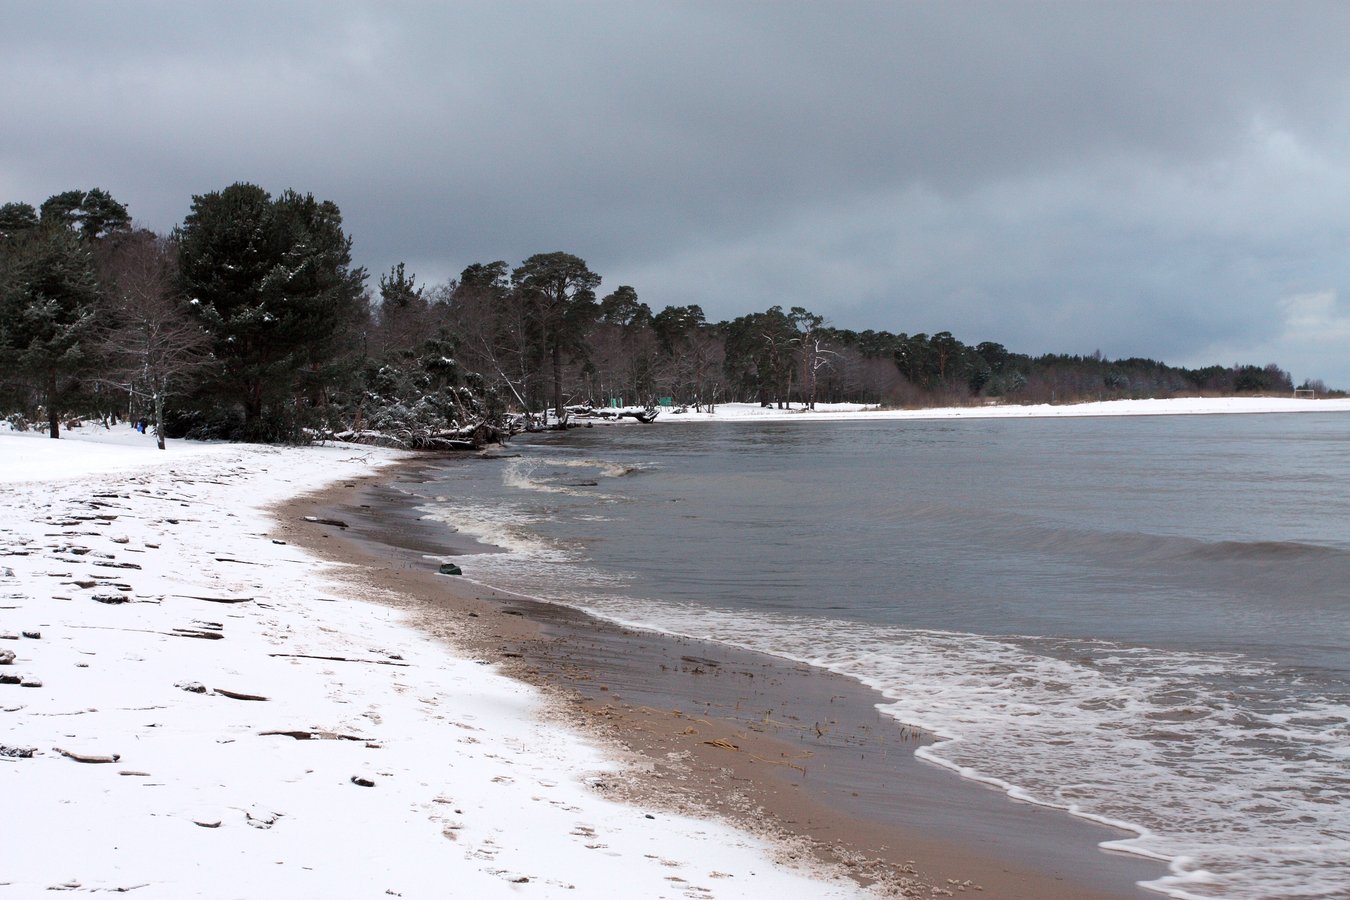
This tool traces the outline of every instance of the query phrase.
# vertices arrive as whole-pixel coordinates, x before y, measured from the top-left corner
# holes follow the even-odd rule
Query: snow
[[[728,826],[610,801],[594,787],[619,769],[601,749],[544,718],[539,693],[472,659],[460,658],[320,560],[269,538],[268,507],[288,497],[368,473],[399,458],[396,452],[363,447],[282,448],[177,442],[158,452],[152,436],[84,427],[55,442],[39,435],[0,433],[0,657],[16,655],[1,673],[0,698],[0,896],[36,896],[50,890],[125,891],[142,898],[298,896],[844,897],[860,893],[856,886],[774,862],[772,846]]]
[[[45,422],[19,434],[7,430],[6,423],[0,422],[0,439],[6,439],[4,450],[0,455],[0,483],[62,479],[136,469],[145,466],[147,454],[156,449],[153,432],[142,434],[129,428],[112,431],[89,425],[74,429],[62,428],[62,439],[54,441],[47,437]],[[165,459],[176,461],[205,456],[224,451],[229,445],[194,442],[174,442]],[[91,450],[91,442],[97,442],[97,450]]]
[[[686,412],[664,409],[657,422],[729,421],[734,420],[774,421],[843,420],[900,420],[1088,417],[1099,416],[1177,415],[1325,412],[1350,412],[1350,399],[1309,399],[1250,397],[1221,397],[1107,401],[1062,405],[1000,405],[915,409],[887,409],[856,403],[818,403],[815,410],[806,410],[799,404],[791,410],[761,407],[754,403],[725,403],[716,405],[713,412],[696,412],[691,406]]]
[[[151,435],[84,426],[58,440],[0,431],[0,681],[0,707],[0,896],[35,896],[48,890],[133,891],[140,898],[445,896],[838,897],[858,895],[857,886],[777,862],[771,845],[728,826],[610,801],[595,787],[620,768],[603,750],[544,718],[542,696],[476,660],[461,658],[323,561],[270,538],[269,507],[289,497],[375,471],[401,455],[366,446],[283,448],[175,441],[159,452]],[[905,411],[822,404],[815,412],[764,410],[753,404],[722,404],[713,414],[664,412],[657,422],[1350,411],[1350,401],[1242,398]],[[117,756],[111,763],[82,762],[61,753],[90,758]]]

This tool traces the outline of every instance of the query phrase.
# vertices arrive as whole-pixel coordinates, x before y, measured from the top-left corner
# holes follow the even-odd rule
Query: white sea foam
[[[548,457],[538,460],[543,466],[569,468],[594,469],[601,475],[608,478],[619,478],[644,470],[643,466],[632,464],[625,464],[598,458],[579,458],[581,459]]]
[[[518,509],[496,507],[491,508],[472,502],[458,501],[452,504],[422,504],[417,507],[423,520],[438,522],[487,546],[480,554],[464,554],[476,558],[488,558],[499,551],[504,551],[516,559],[534,562],[551,561],[561,562],[571,559],[564,549],[541,538],[530,526],[538,522],[539,517]]]
[[[1123,829],[1105,848],[1168,861],[1171,873],[1147,886],[1178,898],[1350,898],[1350,823],[1344,800],[1350,793],[1350,706],[1336,683],[1320,689],[1316,669],[1295,670],[1241,654],[1160,649],[1101,640],[986,636],[634,598],[633,580],[593,562],[584,543],[540,539],[537,531],[557,516],[595,515],[625,507],[593,505],[613,500],[593,491],[582,500],[545,498],[536,491],[532,499],[517,493],[521,506],[497,498],[489,508],[458,507],[451,518],[472,534],[515,522],[519,530],[496,541],[512,552],[475,560],[475,577],[495,585],[573,605],[621,623],[742,646],[851,675],[876,688],[888,699],[885,713],[935,734],[937,741],[919,753],[961,775],[999,787],[1011,796]],[[596,460],[534,460],[531,480],[555,485],[581,466],[602,470]],[[1057,532],[1054,547],[1075,546]]]
[[[507,486],[534,492],[576,495],[581,493],[580,489],[560,484],[552,483],[541,478],[536,478],[535,474],[541,465],[541,461],[520,459],[508,462],[503,474],[503,481]]]
[[[528,491],[578,496],[596,496],[597,490],[587,490],[585,485],[569,484],[561,480],[559,470],[592,470],[597,476],[610,479],[623,477],[642,470],[641,466],[620,464],[611,461],[589,458],[578,459],[549,457],[545,458],[523,457],[509,461],[503,471],[502,480],[506,486]]]
[[[1297,711],[1277,711],[1282,698],[1266,689],[1279,681],[1270,667],[1232,655],[1162,652],[1089,641],[1070,646],[1030,639],[995,640],[972,635],[682,607],[611,602],[591,605],[594,611],[633,623],[769,652],[859,678],[891,699],[885,713],[935,733],[939,742],[918,751],[926,758],[1023,799],[1134,832],[1136,836],[1110,842],[1107,848],[1172,861],[1172,874],[1149,886],[1181,898],[1345,897],[1350,887],[1343,861],[1350,857],[1350,823],[1339,805],[1350,788],[1343,749],[1350,743],[1350,707],[1332,700],[1304,700]],[[1210,691],[1205,675],[1217,673],[1248,688],[1228,696]]]
[[[1169,862],[1171,874],[1146,886],[1178,898],[1327,898],[1347,896],[1350,886],[1342,861],[1350,856],[1350,824],[1339,805],[1350,785],[1344,762],[1350,741],[1350,706],[1326,698],[1299,701],[1298,709],[1281,708],[1280,675],[1271,666],[1233,654],[1173,652],[1094,641],[1064,642],[1030,638],[994,639],[975,635],[707,608],[615,597],[616,577],[598,597],[594,569],[572,562],[565,591],[549,590],[549,596],[626,625],[728,643],[857,677],[889,698],[884,713],[931,732],[939,739],[918,754],[965,777],[995,786],[1013,797],[1121,829],[1129,834],[1102,847]],[[1241,685],[1240,691],[1214,691],[1217,682]]]
[[[603,571],[592,566],[582,547],[574,542],[547,539],[539,534],[537,527],[547,514],[507,503],[489,506],[469,501],[457,501],[452,504],[424,504],[418,507],[424,520],[440,522],[486,546],[482,552],[455,555],[441,560],[457,562],[472,580],[549,599],[555,598],[554,586],[586,584],[593,587],[622,588],[629,582],[622,574]]]

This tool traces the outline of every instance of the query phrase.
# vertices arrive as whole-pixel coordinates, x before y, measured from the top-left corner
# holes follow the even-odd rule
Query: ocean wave
[[[447,502],[445,497],[437,496],[434,503],[424,502],[416,507],[423,520],[438,522],[457,532],[462,533],[489,547],[481,554],[463,554],[455,559],[501,556],[519,561],[540,562],[561,562],[573,559],[571,551],[540,536],[536,530],[541,516],[503,505],[488,507],[481,504],[463,501]]]
[[[443,520],[512,552],[474,559],[472,576],[486,583],[567,604],[626,625],[741,646],[854,677],[885,695],[884,714],[936,736],[919,754],[963,777],[998,787],[1016,799],[1059,809],[1128,832],[1103,848],[1168,861],[1171,873],[1148,887],[1180,898],[1335,897],[1350,894],[1350,877],[1339,864],[1350,848],[1350,826],[1342,802],[1350,792],[1350,701],[1333,683],[1320,692],[1317,673],[1286,669],[1236,653],[1184,652],[1095,640],[987,636],[676,603],[635,599],[626,575],[594,565],[580,545],[552,543],[536,536],[542,515],[511,506],[462,506],[437,513]],[[1290,846],[1290,831],[1319,838]]]
[[[875,687],[887,698],[883,713],[936,736],[920,753],[933,762],[1019,798],[1123,829],[1105,848],[1168,861],[1171,873],[1148,886],[1180,898],[1350,897],[1350,815],[1350,699],[1343,679],[1343,642],[1331,627],[1312,655],[1302,637],[1264,643],[1250,639],[1259,627],[1320,621],[1314,614],[1344,602],[1350,535],[1330,512],[1314,518],[1245,517],[1222,505],[1190,511],[1183,500],[1228,494],[1177,493],[1171,481],[1123,509],[1101,503],[1098,468],[1089,493],[1042,490],[1030,508],[1017,496],[973,505],[963,483],[944,490],[880,490],[875,477],[833,511],[843,521],[856,513],[869,528],[832,550],[877,570],[878,603],[888,602],[879,553],[948,559],[958,543],[975,577],[954,598],[979,606],[1003,583],[1019,589],[988,603],[987,617],[908,619],[925,624],[960,622],[971,631],[1004,627],[997,616],[1044,586],[1068,595],[1045,621],[1023,614],[1010,629],[1080,630],[1077,614],[1088,606],[1105,621],[1118,613],[1132,627],[1105,631],[1117,640],[983,635],[850,620],[862,591],[814,591],[795,565],[737,567],[739,558],[671,574],[678,558],[653,575],[642,560],[670,555],[668,500],[691,498],[685,510],[736,541],[757,551],[801,523],[763,500],[774,495],[757,472],[741,464],[710,466],[640,485],[664,490],[647,521],[640,518],[642,491],[613,480],[644,468],[564,455],[567,448],[548,447],[548,457],[514,461],[503,480],[510,502],[445,512],[452,523],[511,551],[473,560],[473,576],[488,584],[574,606],[623,624],[731,644],[843,673]],[[905,576],[903,590],[944,601],[946,581]],[[648,531],[573,527],[595,515],[646,525]],[[1204,612],[1247,618],[1245,630],[1210,628]],[[756,609],[709,606],[702,599],[748,607],[736,579],[753,578]],[[833,620],[800,614],[808,604],[847,602]],[[831,497],[847,487],[860,464],[853,457],[829,484]],[[594,535],[603,545],[540,537],[540,532]],[[1267,658],[1209,649],[1271,647]],[[1171,615],[1192,611],[1188,629],[1173,631]],[[599,482],[587,492],[570,485],[578,480]],[[1275,605],[1290,607],[1282,616],[1264,616]],[[642,598],[666,589],[665,601]]]
[[[1233,563],[1297,563],[1302,560],[1333,565],[1338,562],[1350,567],[1350,547],[1337,543],[1320,543],[1304,540],[1270,540],[1257,537],[1213,541],[1175,534],[1107,530],[1098,528],[1048,524],[1042,520],[1005,513],[1001,516],[992,516],[982,524],[986,532],[997,536],[998,543],[1041,554],[1097,561],[1124,561],[1130,564],[1157,564],[1169,562],[1216,564]],[[978,539],[981,533],[977,530],[972,537]]]
[[[1255,540],[1251,541],[1238,541],[1200,542],[1198,546],[1188,547],[1184,552],[1185,557],[1193,559],[1218,562],[1243,560],[1260,561],[1298,561],[1302,559],[1316,560],[1329,559],[1339,556],[1350,560],[1350,552],[1343,548],[1296,541],[1279,541]]]
[[[618,479],[643,471],[647,468],[636,464],[623,464],[600,459],[535,458],[514,459],[503,468],[502,481],[505,486],[525,491],[591,497],[597,496],[597,491],[582,490],[599,484],[568,482],[563,478],[576,478],[570,473],[575,470],[592,470],[597,478]]]
[[[967,778],[995,786],[1011,796],[1125,830],[1133,835],[1106,843],[1103,848],[1170,862],[1171,874],[1148,886],[1178,898],[1337,897],[1350,892],[1350,877],[1340,864],[1350,847],[1350,825],[1338,804],[1350,791],[1345,748],[1350,745],[1350,702],[1344,696],[1289,697],[1285,672],[1239,655],[1164,651],[1096,641],[1073,642],[990,638],[976,635],[708,609],[692,605],[572,597],[572,604],[625,624],[758,650],[857,678],[887,696],[886,715],[933,733],[937,740],[918,754]],[[1288,857],[1291,826],[1320,840],[1300,843],[1296,865]]]

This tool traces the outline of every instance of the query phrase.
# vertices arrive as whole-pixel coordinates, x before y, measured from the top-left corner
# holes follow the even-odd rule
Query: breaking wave
[[[1236,655],[1174,652],[1094,641],[1048,641],[1036,638],[992,639],[976,635],[716,610],[693,605],[573,598],[574,604],[619,622],[764,652],[858,678],[890,699],[885,714],[933,733],[939,740],[917,754],[966,778],[998,787],[1011,796],[1133,833],[1102,847],[1169,862],[1171,874],[1147,886],[1178,898],[1342,898],[1350,884],[1342,863],[1350,854],[1350,825],[1338,804],[1350,791],[1350,707],[1342,697],[1314,694],[1291,704],[1283,688],[1291,673]],[[1317,842],[1290,840],[1291,826],[1320,836]]]
[[[502,478],[505,486],[528,491],[579,496],[596,493],[586,489],[599,487],[600,481],[584,481],[584,473],[591,471],[596,479],[611,479],[620,478],[642,471],[643,467],[635,465],[626,465],[598,459],[532,458],[521,458],[510,461],[503,471]]]

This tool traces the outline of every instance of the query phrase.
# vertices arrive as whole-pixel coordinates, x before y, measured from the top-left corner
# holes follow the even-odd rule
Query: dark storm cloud
[[[999,339],[1015,349],[1160,356],[1175,362],[1279,361],[1303,375],[1350,383],[1344,335],[1350,119],[1349,7],[1340,4],[1142,3],[270,4],[0,3],[6,128],[0,147],[0,195],[35,202],[70,185],[104,185],[154,228],[179,222],[193,195],[241,180],[314,192],[341,205],[360,261],[377,273],[401,259],[430,281],[452,276],[466,263],[566,248],[605,275],[604,289],[630,282],[650,304],[699,302],[716,318],[779,304],[812,307],[841,326],[952,332],[969,341]]]

